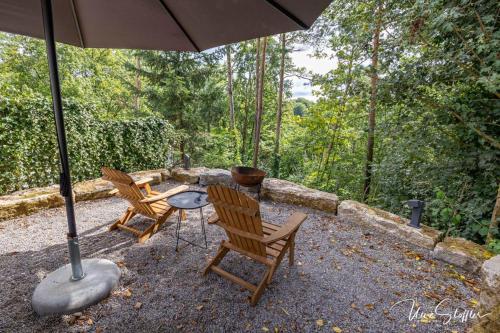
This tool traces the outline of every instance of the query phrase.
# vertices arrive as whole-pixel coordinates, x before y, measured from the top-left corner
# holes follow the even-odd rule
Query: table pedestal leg
[[[205,244],[205,248],[208,248],[206,233],[205,228],[204,218],[202,209],[200,206],[200,214],[201,226],[204,237]]]
[[[180,229],[182,218],[182,210],[179,210],[177,223],[176,228],[176,246],[175,251],[178,251],[178,247],[180,235]]]
[[[205,245],[204,247],[198,244],[192,242],[188,240],[181,237],[180,236],[180,232],[182,217],[181,210],[179,210],[178,218],[176,228],[176,246],[175,250],[178,251],[179,241],[180,240],[182,240],[194,246],[196,246],[207,249],[208,245],[205,228],[204,217],[202,208],[198,208],[200,209],[200,217],[201,227],[204,239]]]

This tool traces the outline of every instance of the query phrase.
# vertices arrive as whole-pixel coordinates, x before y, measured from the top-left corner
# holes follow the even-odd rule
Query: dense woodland
[[[488,244],[491,249],[500,251],[498,220],[492,213],[499,190],[500,168],[500,146],[499,67],[500,33],[498,29],[500,6],[497,1],[392,0],[340,1],[335,0],[310,30],[247,41],[199,53],[93,49],[82,49],[59,44],[59,62],[74,181],[98,177],[101,164],[129,171],[168,166],[184,153],[189,154],[193,165],[226,168],[236,165],[255,165],[274,176],[338,194],[340,198],[363,201],[399,214],[409,215],[405,200],[416,198],[427,201],[425,223],[457,236]],[[44,41],[0,33],[0,194],[30,187],[58,182],[58,163]],[[290,53],[305,47],[313,48],[315,57],[330,59],[336,66],[325,75],[315,75],[292,64]],[[293,76],[307,79],[315,88],[318,100],[293,99],[291,93],[291,80]]]

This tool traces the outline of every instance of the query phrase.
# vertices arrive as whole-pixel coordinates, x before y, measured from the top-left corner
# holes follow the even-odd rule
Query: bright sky
[[[324,74],[333,69],[335,65],[335,61],[327,58],[319,59],[311,57],[312,50],[308,49],[304,49],[302,50],[293,52],[291,55],[292,60],[295,66],[299,67],[303,67],[315,74]],[[314,101],[318,98],[312,95],[312,88],[309,81],[301,78],[293,77],[292,80],[293,84],[292,88],[293,98],[303,97]]]

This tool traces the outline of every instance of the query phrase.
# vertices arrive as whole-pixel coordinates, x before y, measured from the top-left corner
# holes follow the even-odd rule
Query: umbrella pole
[[[53,107],[57,135],[61,166],[60,181],[60,191],[65,200],[68,226],[68,231],[67,235],[70,258],[72,270],[72,280],[78,280],[84,278],[85,275],[82,268],[77,232],[76,228],[71,181],[64,122],[57,59],[56,48],[54,36],[53,19],[51,0],[41,0],[42,6],[43,21],[47,51]]]
[[[35,312],[42,315],[68,314],[83,310],[89,306],[97,303],[109,295],[111,291],[118,283],[121,273],[119,268],[112,262],[108,260],[95,258],[83,260],[83,265],[80,256],[78,237],[76,229],[70,173],[65,132],[58,72],[56,48],[54,36],[52,4],[50,0],[41,0],[44,30],[47,49],[54,116],[56,125],[61,167],[60,182],[60,190],[65,199],[68,227],[68,244],[71,263],[63,266],[48,274],[36,287],[32,299],[32,306]],[[81,267],[85,266],[85,274]]]

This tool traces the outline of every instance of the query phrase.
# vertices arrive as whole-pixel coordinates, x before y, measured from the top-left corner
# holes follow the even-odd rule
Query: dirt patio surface
[[[65,241],[66,223],[64,208],[51,209],[26,217],[0,222],[0,332],[258,332],[462,332],[475,321],[462,322],[461,318],[453,318],[447,325],[444,321],[458,309],[457,315],[466,310],[477,311],[479,278],[432,259],[422,249],[344,222],[333,215],[305,208],[262,201],[261,211],[266,220],[280,225],[293,211],[300,210],[309,216],[297,235],[295,265],[289,268],[286,256],[256,308],[251,307],[248,300],[249,292],[213,273],[205,277],[201,273],[209,257],[214,255],[225,233],[216,226],[207,226],[208,250],[181,243],[180,252],[175,252],[175,214],[160,231],[144,244],[138,244],[132,234],[121,231],[108,232],[107,228],[124,212],[128,204],[119,197],[75,204],[83,258],[107,258],[120,265],[122,276],[118,288],[104,301],[87,309],[77,317],[70,315],[38,318],[31,309],[31,297],[35,287],[44,276],[68,262],[67,246]],[[232,253],[223,260],[222,267],[254,283],[258,282],[265,269],[259,264]],[[181,229],[181,236],[201,240],[198,211],[188,211],[188,219]],[[419,318],[410,321],[411,299],[416,301],[414,312],[420,307]],[[431,313],[442,299],[439,315],[422,317],[422,313]],[[143,227],[150,221],[136,216],[132,223]],[[171,181],[155,187],[160,191],[178,185]],[[205,217],[213,212],[212,206],[204,207]]]

